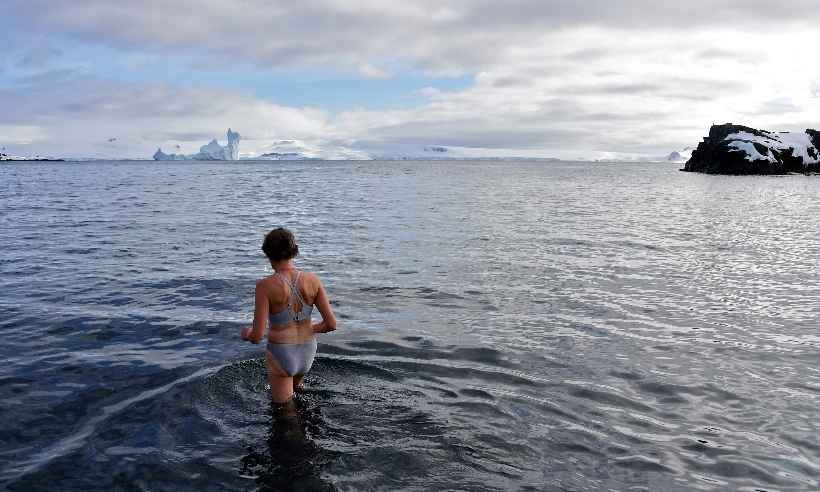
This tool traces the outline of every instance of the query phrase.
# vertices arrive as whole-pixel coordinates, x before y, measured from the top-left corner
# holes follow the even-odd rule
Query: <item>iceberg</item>
[[[678,151],[678,150],[672,152],[667,156],[665,160],[671,162],[676,162],[683,163],[689,160],[694,149],[687,147],[682,150]]]
[[[209,143],[200,147],[199,153],[187,155],[183,154],[165,154],[159,147],[153,156],[153,160],[162,161],[187,160],[238,160],[239,156],[239,142],[241,138],[240,134],[229,128],[227,131],[227,145],[223,146],[218,143],[216,139],[211,140]]]

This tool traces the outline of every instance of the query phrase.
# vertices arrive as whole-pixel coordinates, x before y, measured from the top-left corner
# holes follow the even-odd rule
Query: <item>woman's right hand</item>
[[[241,330],[241,336],[242,340],[249,341],[251,341],[250,336],[253,326],[249,326],[244,328]]]
[[[330,302],[325,289],[319,278],[315,274],[311,277],[315,279],[317,290],[316,298],[314,302],[322,317],[322,321],[312,325],[313,331],[315,333],[326,333],[334,331],[336,328],[336,319],[330,304]]]
[[[329,327],[324,321],[320,321],[322,322],[312,324],[313,333],[327,333],[335,330],[336,328],[335,326]]]

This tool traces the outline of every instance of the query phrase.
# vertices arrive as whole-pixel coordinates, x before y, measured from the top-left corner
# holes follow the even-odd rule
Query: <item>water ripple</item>
[[[699,176],[664,165],[505,162],[97,163],[11,163],[0,165],[0,354],[5,362],[0,371],[0,487],[15,490],[79,489],[476,490],[813,490],[820,488],[820,378],[819,361],[820,277],[820,186],[817,179]],[[255,280],[271,272],[258,248],[264,231],[280,224],[295,229],[300,241],[300,265],[323,276],[342,324],[339,331],[321,338],[319,356],[293,415],[270,409],[260,348],[239,342],[238,329],[249,321]]]

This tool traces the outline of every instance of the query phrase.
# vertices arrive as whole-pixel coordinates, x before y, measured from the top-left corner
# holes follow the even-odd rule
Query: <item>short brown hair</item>
[[[265,237],[262,247],[263,251],[270,261],[278,261],[291,259],[298,255],[299,249],[294,236],[290,230],[280,227],[269,232]]]

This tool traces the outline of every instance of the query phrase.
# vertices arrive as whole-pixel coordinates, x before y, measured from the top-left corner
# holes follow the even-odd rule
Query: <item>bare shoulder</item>
[[[308,271],[304,270],[300,270],[301,278],[305,284],[312,285],[318,281],[318,277],[315,273]]]
[[[322,284],[320,279],[318,275],[313,272],[303,271],[304,280],[307,288],[313,293],[315,294],[318,290]]]
[[[256,288],[262,290],[266,292],[270,292],[280,286],[279,282],[276,278],[272,275],[263,278],[259,280],[256,284]]]
[[[307,281],[314,282],[319,280],[319,278],[317,274],[313,272],[309,271],[301,270],[302,273]]]

